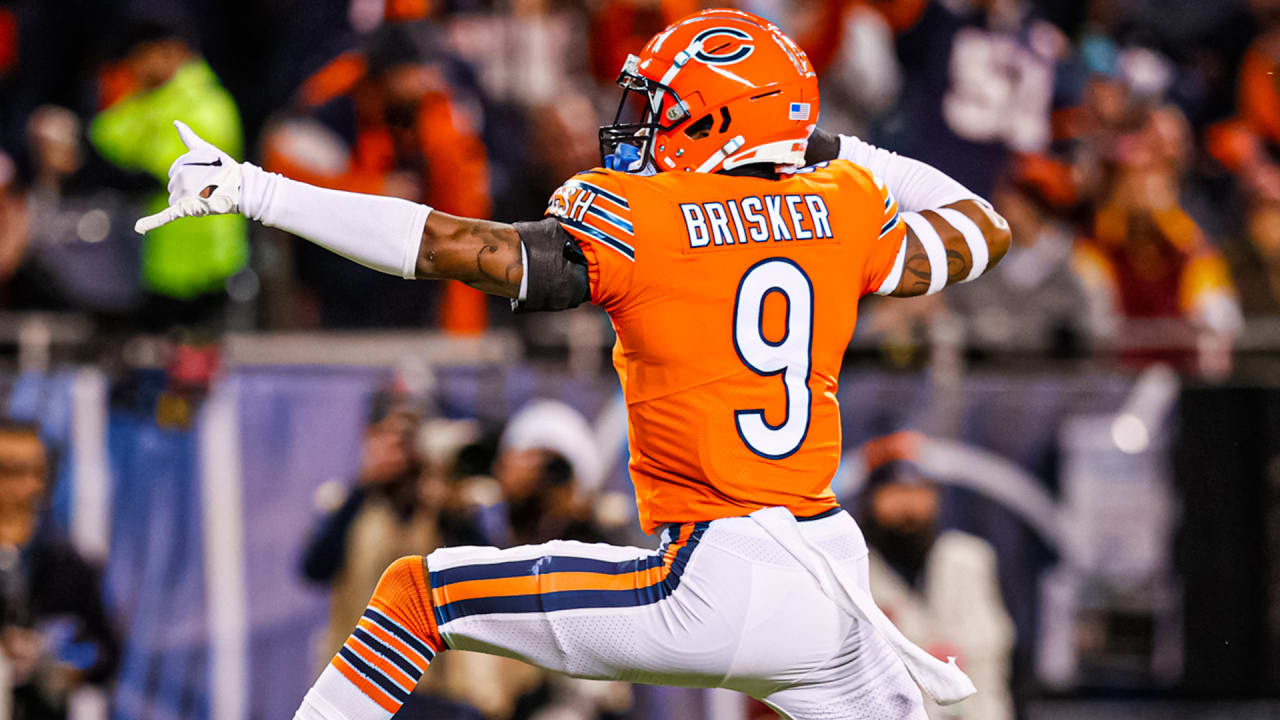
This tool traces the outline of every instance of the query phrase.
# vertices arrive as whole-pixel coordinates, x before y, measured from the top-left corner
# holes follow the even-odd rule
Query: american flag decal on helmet
[[[810,115],[810,103],[794,102],[790,103],[788,116],[790,120],[805,121],[809,119]]]

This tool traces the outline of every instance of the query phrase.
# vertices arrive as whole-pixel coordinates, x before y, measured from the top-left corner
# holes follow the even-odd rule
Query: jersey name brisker
[[[832,239],[833,235],[828,209],[824,198],[816,194],[769,194],[748,196],[721,202],[683,203],[679,206],[687,232],[690,248],[739,245],[777,241]]]
[[[841,416],[835,393],[842,360],[857,319],[855,299],[878,289],[895,266],[906,233],[896,203],[868,170],[847,161],[835,161],[771,179],[691,172],[644,176],[596,168],[575,175],[553,196],[547,210],[574,239],[587,262],[592,302],[606,309],[619,339],[612,354],[627,404],[631,460],[629,466],[643,528],[651,532],[666,524],[744,515],[762,507],[785,506],[797,517],[816,515],[839,507],[830,485],[840,463]]]

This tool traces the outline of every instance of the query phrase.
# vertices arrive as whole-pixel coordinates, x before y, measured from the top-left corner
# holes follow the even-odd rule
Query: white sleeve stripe
[[[888,295],[895,291],[900,283],[903,272],[905,259],[905,253],[907,245],[907,238],[904,236],[891,271],[879,287],[874,293],[878,295]]]
[[[970,273],[959,282],[968,282],[975,279],[984,273],[989,263],[989,253],[986,239],[977,225],[968,217],[959,211],[952,208],[940,208],[935,211],[946,221],[962,233],[970,252],[972,263]]]
[[[918,213],[908,212],[902,214],[903,219],[914,232],[921,243],[925,251],[930,264],[931,280],[929,288],[926,294],[933,294],[942,290],[946,285],[948,272],[945,248],[940,236],[928,221]]]

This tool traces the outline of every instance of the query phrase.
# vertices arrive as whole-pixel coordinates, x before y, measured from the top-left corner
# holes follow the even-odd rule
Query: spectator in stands
[[[590,97],[566,87],[553,100],[531,106],[527,112],[525,134],[528,140],[521,149],[521,162],[513,168],[515,175],[505,209],[513,217],[537,217],[545,210],[548,198],[565,180],[585,168],[594,167],[600,163],[598,144],[598,122]]]
[[[1057,149],[1070,149],[1065,153],[1072,166],[1069,181],[1062,186],[1079,204],[1077,208],[1092,212],[1106,204],[1119,178],[1144,172],[1157,172],[1169,178],[1180,195],[1192,150],[1187,120],[1165,98],[1175,77],[1173,66],[1162,54],[1145,47],[1119,47],[1112,38],[1095,34],[1086,36],[1081,50],[1081,66],[1086,75],[1079,105],[1060,111],[1055,118]]]
[[[989,276],[986,282],[960,285],[942,297],[958,322],[964,325],[968,341],[984,350],[1044,352],[1056,357],[1077,355],[1086,349],[1092,337],[1105,331],[1109,309],[1090,305],[1083,284],[1071,267],[1076,231],[1062,216],[1061,208],[1074,200],[1070,197],[1061,197],[1062,189],[1072,187],[1068,167],[1041,156],[1028,156],[1014,163],[1009,174],[997,186],[992,200],[1010,224],[1017,247]]]
[[[13,688],[12,717],[27,720],[54,720],[66,718],[69,693],[86,684],[102,685],[111,681],[119,659],[119,641],[108,619],[101,596],[99,571],[41,522],[50,471],[48,453],[35,426],[0,420],[0,646]]]
[[[1211,127],[1205,133],[1206,151],[1232,173],[1246,209],[1246,220],[1235,241],[1226,248],[1229,263],[1239,288],[1243,314],[1248,317],[1280,315],[1280,91],[1276,83],[1276,73],[1280,68],[1280,4],[1259,2],[1250,4],[1263,31],[1244,54],[1239,68],[1236,115]]]
[[[501,545],[537,544],[558,538],[594,542],[603,540],[592,519],[590,500],[602,483],[603,463],[590,426],[580,412],[561,402],[549,400],[535,400],[525,405],[513,415],[503,433],[493,473],[501,488],[509,535]]]
[[[240,118],[235,101],[206,62],[175,27],[151,21],[137,21],[125,37],[123,58],[112,69],[114,95],[90,123],[89,137],[96,151],[106,160],[124,170],[149,173],[158,182],[143,213],[167,206],[168,167],[186,149],[171,128],[176,117],[237,158],[243,157],[244,144]],[[244,267],[248,259],[247,220],[238,216],[225,216],[198,222],[178,222],[148,233],[142,247],[141,273],[144,286],[152,294],[147,319],[160,328],[174,324],[216,323],[226,299],[225,281]]]
[[[1206,241],[1198,225],[1181,206],[1182,173],[1190,153],[1190,135],[1180,111],[1170,106],[1137,110],[1109,145],[1102,161],[1101,203],[1094,218],[1091,237],[1077,248],[1075,265],[1095,303],[1111,308],[1115,317],[1128,321],[1186,320],[1188,332],[1181,340],[1163,325],[1144,338],[1141,322],[1131,322],[1121,329],[1125,336],[1174,347],[1153,353],[1145,351],[1129,356],[1136,361],[1189,359],[1187,348],[1196,348],[1199,371],[1217,375],[1230,368],[1229,342],[1240,330],[1240,310],[1230,272],[1221,254]]]
[[[1226,256],[1239,290],[1242,310],[1245,317],[1280,317],[1280,202],[1259,200],[1249,209],[1244,238],[1238,238],[1226,248]]]
[[[138,209],[124,192],[102,183],[101,163],[86,165],[90,158],[83,145],[82,121],[71,110],[46,104],[36,109],[28,120],[28,147],[33,175],[26,204],[30,220],[23,265],[9,288],[9,307],[24,309],[70,309],[118,315],[137,309],[142,299],[139,266],[140,241],[131,226]]]
[[[300,180],[335,189],[389,195],[425,203],[443,212],[482,218],[490,216],[487,154],[479,135],[481,122],[475,105],[462,102],[450,83],[447,59],[438,52],[440,41],[426,24],[391,23],[378,28],[361,51],[344,52],[311,76],[300,89],[293,108],[266,131],[263,166]],[[405,283],[348,262],[305,243],[294,247],[300,278],[318,300],[321,323],[327,327],[422,326],[431,318],[432,298],[440,292],[439,323],[447,329],[460,332],[482,331],[487,323],[486,301],[480,293],[455,282],[437,288],[434,284]],[[381,298],[375,309],[356,301],[372,296]]]
[[[864,449],[869,475],[859,499],[858,518],[870,549],[870,584],[875,601],[907,637],[939,657],[954,656],[982,692],[947,710],[930,703],[930,717],[972,720],[1010,720],[1015,716],[1010,687],[1014,627],[1001,598],[995,551],[986,540],[955,530],[940,530],[938,524],[940,497],[937,487],[910,458],[915,457],[921,436],[905,432],[872,439]]]
[[[446,544],[487,544],[459,509],[452,508],[451,458],[468,438],[466,427],[435,427],[431,458],[419,450],[423,426],[419,404],[395,389],[376,394],[364,440],[363,455],[357,478],[347,495],[321,519],[302,555],[302,572],[305,578],[331,586],[330,620],[323,657],[333,655],[359,619],[384,568],[402,555],[424,553]],[[430,693],[418,693],[397,717],[469,720],[476,716],[473,710]]]
[[[1210,127],[1205,135],[1206,148],[1223,166],[1232,171],[1245,192],[1268,202],[1280,202],[1280,91],[1276,84],[1276,72],[1280,67],[1280,25],[1273,10],[1267,19],[1269,26],[1249,47],[1242,60],[1238,74],[1238,102],[1235,116]]]
[[[569,539],[596,543],[606,539],[592,516],[592,503],[603,479],[603,461],[590,426],[580,412],[561,402],[541,399],[526,404],[512,416],[501,436],[492,474],[502,492],[502,502],[489,509],[494,538],[500,546],[541,543],[553,539]],[[631,691],[626,683],[579,680],[551,674],[513,660],[488,655],[460,653],[450,659],[446,692],[483,710],[491,718],[548,716],[568,720],[594,720],[602,713],[621,713],[631,706]]]
[[[996,180],[1012,154],[1044,151],[1052,139],[1051,112],[1061,101],[1055,97],[1057,72],[1072,59],[1073,49],[1061,31],[1037,15],[1034,5],[1024,0],[959,0],[921,3],[893,2],[892,25],[902,29],[896,41],[901,66],[902,96],[895,113],[885,121],[882,145],[932,164],[984,197],[990,197]]]
[[[476,544],[484,540],[454,513],[440,513],[449,500],[450,457],[460,448],[437,445],[435,458],[425,458],[417,446],[422,423],[418,404],[398,391],[386,390],[375,395],[365,435],[360,469],[351,490],[321,519],[301,559],[303,575],[309,580],[326,583],[332,586],[331,642],[325,646],[335,653],[366,606],[370,594],[386,564],[405,554],[422,552],[446,544]]]

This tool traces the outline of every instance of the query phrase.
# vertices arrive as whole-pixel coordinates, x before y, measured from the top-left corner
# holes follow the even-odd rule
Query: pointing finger
[[[139,219],[135,224],[134,230],[139,234],[143,234],[160,227],[168,223],[177,218],[176,211],[174,208],[168,208],[158,213]]]
[[[200,149],[208,146],[209,144],[201,138],[188,126],[180,120],[175,120],[174,124],[185,146],[190,150]]]

